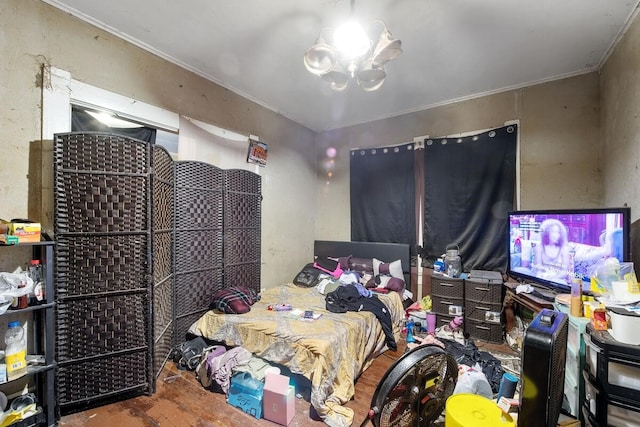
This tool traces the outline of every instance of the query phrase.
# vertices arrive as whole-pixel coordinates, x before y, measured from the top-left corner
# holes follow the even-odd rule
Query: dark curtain
[[[415,252],[416,240],[415,203],[414,156],[413,143],[399,146],[375,148],[376,149],[356,149],[351,151],[350,168],[351,241],[402,243],[410,245],[412,256]],[[382,260],[389,262],[393,260]]]
[[[425,266],[431,266],[434,260],[445,252],[447,245],[458,244],[464,272],[474,269],[506,271],[507,261],[507,237],[508,231],[507,212],[514,208],[514,199],[516,168],[517,126],[511,125],[472,136],[460,138],[442,138],[426,140],[424,152],[424,204],[423,257]]]
[[[144,141],[154,144],[156,139],[156,129],[147,127],[127,128],[116,128],[108,126],[93,117],[83,109],[75,106],[72,109],[72,132],[78,131],[83,132],[106,132],[138,139]]]

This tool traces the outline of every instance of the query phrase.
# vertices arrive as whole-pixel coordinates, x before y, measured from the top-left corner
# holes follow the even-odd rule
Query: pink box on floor
[[[290,383],[289,377],[274,373],[267,373],[265,379],[265,383],[263,391],[263,417],[268,420],[275,422],[282,425],[288,426],[295,414],[295,389]]]

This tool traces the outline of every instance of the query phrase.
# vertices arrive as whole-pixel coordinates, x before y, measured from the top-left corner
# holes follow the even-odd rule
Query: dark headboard
[[[314,256],[341,257],[352,256],[358,258],[376,258],[384,262],[391,262],[400,259],[405,277],[405,282],[409,288],[411,268],[410,257],[410,247],[408,244],[367,242],[325,241],[320,241],[316,240],[314,243]]]

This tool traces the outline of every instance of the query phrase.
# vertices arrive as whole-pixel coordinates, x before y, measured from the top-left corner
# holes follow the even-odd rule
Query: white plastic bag
[[[598,266],[591,278],[591,291],[603,295],[609,295],[612,291],[612,282],[619,280],[620,274],[620,264],[618,260],[614,258],[609,258],[603,262],[600,266]]]
[[[618,281],[626,281],[629,285],[629,289],[637,290],[638,288],[636,275],[634,270],[634,266],[632,262],[618,262],[618,260],[614,258],[609,258],[600,266],[596,270],[594,274],[591,278],[591,290],[596,293],[606,296],[612,295],[613,289],[612,283]]]
[[[464,393],[469,393],[483,396],[489,399],[493,399],[493,394],[491,386],[481,368],[478,364],[473,368],[463,364],[459,364],[459,376],[453,394]]]
[[[33,293],[34,285],[33,281],[26,272],[14,273],[0,272],[0,305],[4,306],[6,302],[10,303],[14,297],[15,298]],[[1,314],[4,311],[0,311]]]

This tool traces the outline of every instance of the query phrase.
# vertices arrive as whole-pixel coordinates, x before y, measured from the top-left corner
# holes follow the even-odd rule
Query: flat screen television
[[[590,278],[601,264],[614,258],[621,262],[631,261],[630,244],[630,207],[616,208],[512,211],[508,213],[509,229],[507,238],[509,255],[508,275],[522,282],[541,285],[557,293],[569,293],[574,277],[583,281],[583,292],[590,292],[589,285]]]

